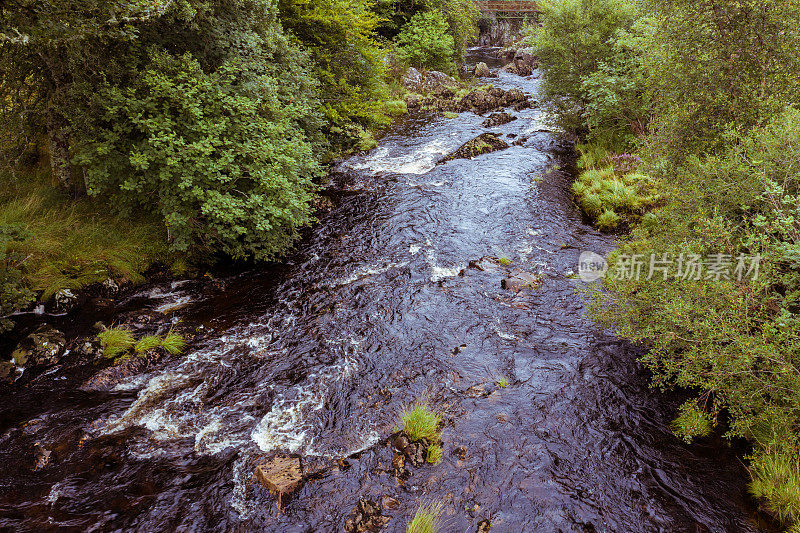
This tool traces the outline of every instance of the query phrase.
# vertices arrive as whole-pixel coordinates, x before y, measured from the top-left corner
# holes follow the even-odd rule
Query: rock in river
[[[283,496],[294,492],[299,489],[302,484],[303,479],[301,459],[296,456],[277,454],[256,467],[255,476],[263,486],[278,497],[279,506],[281,506],[281,501]]]
[[[485,127],[492,127],[502,125],[511,122],[517,118],[505,112],[501,112],[499,113],[493,113],[481,124]]]
[[[439,162],[441,163],[455,159],[469,159],[477,156],[483,154],[507,148],[510,146],[496,134],[492,133],[484,133],[467,142]]]
[[[12,356],[17,366],[46,365],[56,364],[64,350],[66,343],[65,337],[63,333],[48,325],[43,325],[19,343]]]

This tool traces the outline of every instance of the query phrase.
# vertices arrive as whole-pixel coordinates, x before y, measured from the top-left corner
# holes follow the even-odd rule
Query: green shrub
[[[34,299],[34,294],[28,287],[23,272],[27,259],[26,255],[17,249],[20,243],[25,242],[29,237],[29,233],[20,226],[11,226],[3,224],[0,228],[0,334],[14,327],[12,321],[4,317],[31,303]]]
[[[407,527],[406,533],[437,533],[441,527],[441,522],[442,504],[421,505],[416,512],[411,522]]]
[[[162,345],[163,339],[156,335],[146,335],[137,342],[135,346],[135,350],[137,354],[142,354],[159,347]]]
[[[606,208],[602,214],[597,217],[596,222],[597,227],[601,230],[605,231],[609,231],[617,228],[622,218],[612,210]]]
[[[104,357],[115,358],[124,354],[133,348],[136,342],[132,333],[127,330],[119,328],[110,328],[100,333],[97,336],[100,341]]]
[[[685,441],[690,442],[697,437],[707,437],[712,433],[713,427],[713,422],[712,417],[698,406],[696,401],[690,400],[682,405],[679,410],[679,415],[671,424],[674,433]]]
[[[403,424],[403,429],[411,442],[415,442],[424,438],[435,441],[439,439],[438,427],[441,422],[441,415],[430,408],[426,402],[417,402],[411,407],[407,409],[402,413],[401,417]]]
[[[403,28],[396,40],[398,57],[403,61],[414,66],[452,72],[454,68],[453,57],[454,39],[448,32],[448,26],[445,16],[437,9],[416,14]]]

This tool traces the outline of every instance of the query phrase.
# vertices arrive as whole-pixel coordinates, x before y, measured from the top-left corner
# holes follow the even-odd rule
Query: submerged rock
[[[464,144],[456,150],[441,160],[440,163],[446,162],[455,159],[467,159],[475,157],[479,155],[499,150],[508,148],[509,146],[506,142],[499,138],[498,134],[490,133],[484,133]]]
[[[281,505],[282,497],[292,493],[299,489],[302,484],[303,478],[301,459],[297,456],[277,454],[263,463],[258,465],[255,470],[255,477],[260,483],[272,493],[278,496],[279,507]]]
[[[520,271],[513,274],[509,277],[502,280],[501,284],[502,288],[514,292],[518,292],[524,289],[529,289],[538,288],[541,284],[541,277],[535,274],[530,273],[528,272]]]
[[[493,113],[481,124],[485,127],[493,127],[501,125],[508,123],[517,119],[517,118],[505,112],[498,113]]]
[[[57,363],[65,348],[66,342],[64,334],[58,330],[48,325],[43,325],[19,343],[17,347],[12,354],[13,359],[17,366],[46,365],[52,365]]]
[[[355,508],[351,511],[350,515],[345,522],[345,532],[352,533],[376,532],[389,522],[390,518],[382,515],[379,507],[371,499],[361,499]]]

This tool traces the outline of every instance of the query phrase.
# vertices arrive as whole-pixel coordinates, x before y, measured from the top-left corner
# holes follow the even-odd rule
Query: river
[[[370,153],[354,156],[336,166],[330,178],[338,190],[335,207],[310,233],[284,265],[237,274],[210,288],[198,282],[156,284],[127,297],[119,308],[164,309],[178,302],[175,319],[199,325],[204,339],[184,355],[167,358],[106,392],[81,387],[93,370],[58,366],[0,394],[0,458],[0,528],[17,531],[342,531],[346,516],[361,498],[393,497],[399,502],[385,531],[402,531],[420,503],[443,502],[445,532],[474,531],[481,520],[490,519],[495,532],[760,531],[746,489],[747,472],[732,449],[717,437],[688,446],[672,435],[668,426],[682,398],[648,389],[648,374],[636,363],[637,351],[584,318],[574,273],[580,251],[608,252],[614,241],[583,222],[570,197],[572,148],[549,129],[541,109],[511,112],[518,119],[493,129],[509,141],[528,138],[520,145],[467,160],[436,161],[487,129],[473,112],[453,118],[416,114],[397,124]],[[403,485],[393,477],[387,437],[396,429],[401,408],[422,397],[444,413],[442,463],[417,467]],[[301,454],[309,464],[338,464],[310,480],[279,510],[274,499],[251,480],[258,459],[278,450]],[[501,288],[501,280],[516,268],[542,276],[541,287],[515,294]],[[501,72],[493,84],[537,95],[540,82]],[[31,468],[36,443],[54,453],[51,463],[38,471]],[[469,264],[486,256],[509,259],[511,263],[481,270]],[[485,58],[485,51],[473,50],[471,59]],[[502,377],[509,383],[504,389],[493,384]]]

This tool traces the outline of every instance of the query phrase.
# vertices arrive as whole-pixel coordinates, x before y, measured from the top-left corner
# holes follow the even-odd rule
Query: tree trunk
[[[53,176],[57,181],[59,186],[63,189],[69,191],[72,187],[71,166],[69,152],[69,136],[66,127],[66,123],[65,119],[55,112],[50,112],[47,122],[51,168]]]

